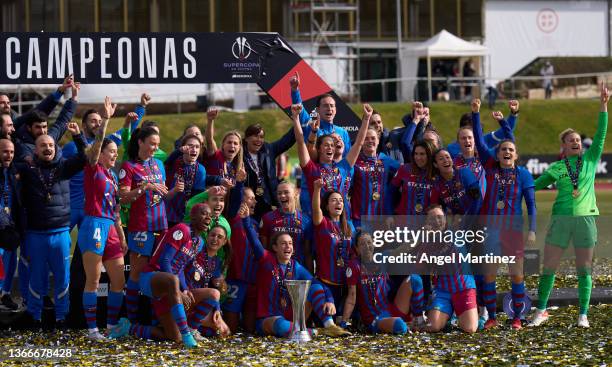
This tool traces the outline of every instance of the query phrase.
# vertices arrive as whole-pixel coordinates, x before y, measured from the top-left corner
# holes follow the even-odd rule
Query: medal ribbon
[[[40,168],[41,167],[37,167],[37,171],[40,179],[43,185],[43,186],[47,199],[51,196],[51,193],[54,182],[54,178],[56,170],[56,168],[49,169],[49,173],[48,180],[45,176]]]
[[[564,162],[567,170],[568,171],[568,175],[575,191],[576,190],[578,189],[579,179],[579,175],[581,171],[582,165],[582,157],[579,155],[577,159],[576,166],[576,171],[572,171],[572,169],[568,157],[564,158]]]

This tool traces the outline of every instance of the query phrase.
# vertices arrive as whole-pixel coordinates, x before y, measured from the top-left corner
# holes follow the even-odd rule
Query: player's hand
[[[185,186],[183,178],[180,176],[179,175],[176,179],[176,182],[174,187],[173,190],[175,193],[184,192]]]
[[[317,133],[320,127],[320,120],[317,118],[313,119],[311,119],[308,123],[312,132]]]
[[[492,116],[496,121],[500,122],[504,117],[501,111],[494,111],[492,112]]]
[[[412,104],[412,115],[413,121],[418,117],[416,116],[421,116],[423,111],[423,106],[422,102],[418,101],[414,101]],[[420,122],[420,117],[419,120]]]
[[[157,183],[153,183],[151,184],[151,188],[154,192],[155,191],[161,195],[164,196],[168,194],[168,189],[165,184]]]
[[[71,86],[72,94],[72,99],[75,101],[79,100],[78,99],[78,94],[80,90],[81,84],[77,82],[73,82]]]
[[[299,73],[296,70],[296,73],[291,77],[289,81],[291,89],[294,91],[296,91],[299,89],[300,81]]]
[[[425,124],[429,123],[430,119],[430,111],[429,107],[423,107],[423,117],[422,119]]]
[[[149,104],[151,100],[151,96],[147,93],[146,92],[142,94],[140,100],[140,104],[144,107],[145,107]]]
[[[236,181],[239,182],[243,182],[246,180],[247,176],[246,172],[243,166],[236,172]]]
[[[369,120],[372,115],[373,111],[373,109],[370,104],[365,103],[367,104],[363,104],[363,119],[367,119]]]
[[[336,309],[334,303],[330,302],[326,302],[323,306],[323,310],[324,314],[329,315],[335,315],[336,313]]]
[[[227,284],[224,277],[220,276],[222,277],[215,278],[211,280],[211,284],[217,289],[218,289],[221,294],[222,295],[226,293],[228,288]]]
[[[602,80],[601,87],[600,99],[602,104],[607,104],[610,98],[610,92]]]
[[[536,244],[536,233],[533,231],[529,231],[527,237],[526,245],[530,248],[534,248]]]
[[[114,114],[117,106],[117,104],[113,104],[111,100],[111,97],[107,96],[106,95],[104,102],[104,107],[103,105],[104,113],[102,117],[106,119],[110,119]]]
[[[235,184],[232,179],[227,178],[223,178],[221,181],[221,185],[228,190],[234,187],[235,185]]]
[[[320,179],[316,179],[313,183],[313,187],[316,192],[320,191],[323,185],[323,183],[322,179],[318,178]]]
[[[223,186],[214,186],[207,190],[209,194],[209,196],[225,196],[227,192],[226,188]]]
[[[291,106],[291,110],[292,118],[299,121],[299,116],[302,110],[302,105],[300,104],[292,104]]]
[[[68,123],[67,127],[68,131],[70,131],[73,136],[79,135],[80,134],[80,130],[78,124],[79,123],[73,122]]]
[[[215,108],[212,107],[207,110],[207,120],[209,121],[213,121],[218,117],[219,111]]]
[[[138,120],[138,115],[134,112],[131,112],[127,113],[125,118],[123,127],[126,128],[130,127],[132,122]]]
[[[513,114],[515,114],[519,112],[519,101],[517,100],[510,100],[508,103],[510,111]]]
[[[190,308],[195,302],[195,299],[192,293],[188,290],[184,290],[181,295],[182,301],[183,304],[186,310]]]
[[[121,243],[121,250],[123,255],[126,255],[128,251],[128,245],[126,241],[125,242],[125,238]]]
[[[62,84],[58,89],[61,93],[64,93],[67,89],[72,87],[72,85],[74,82],[74,78],[73,74],[69,74],[64,80]]]
[[[479,113],[481,104],[481,100],[476,98],[472,100],[471,105],[471,109],[472,113]]]
[[[250,212],[247,204],[243,202],[244,203],[241,203],[238,213],[241,219],[247,218],[249,216],[249,212]]]

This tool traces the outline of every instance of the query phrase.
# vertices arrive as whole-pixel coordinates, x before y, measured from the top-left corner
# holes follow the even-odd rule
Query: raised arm
[[[58,143],[67,130],[67,124],[72,118],[76,109],[78,97],[78,93],[80,89],[80,83],[72,83],[72,98],[67,101],[66,102],[54,124],[48,129],[48,135],[54,138],[57,144]]]
[[[90,165],[96,165],[98,162],[101,150],[101,148],[109,121],[113,115],[117,106],[116,104],[112,104],[111,98],[107,96],[104,102],[104,109],[102,119],[102,123],[98,131],[96,132],[94,144],[92,145],[87,154],[87,158]]]
[[[293,104],[291,107],[292,114],[293,128],[297,147],[298,157],[300,162],[300,166],[304,167],[308,164],[310,160],[310,156],[305,142],[301,125],[299,119],[299,115],[303,109],[302,104]]]
[[[83,135],[80,131],[78,124],[75,122],[70,122],[67,126],[68,131],[70,131],[75,144],[77,148],[77,155],[67,159],[66,158],[61,175],[61,177],[66,179],[70,178],[82,170],[85,164],[86,160],[85,150],[86,148],[86,143],[85,139]]]
[[[486,162],[493,158],[484,140],[481,122],[480,119],[480,111],[481,101],[478,99],[473,99],[471,103],[472,117],[472,125],[475,144],[477,149],[481,164],[485,165]]]
[[[248,217],[248,208],[244,209],[246,210],[241,210],[240,213],[242,219],[243,227],[246,233],[249,245],[251,244],[256,260],[258,260],[262,258],[265,252],[265,250],[262,244],[255,231],[254,227],[251,223],[251,218]]]
[[[314,226],[320,225],[323,219],[323,213],[321,209],[321,197],[322,179],[318,178],[320,179],[315,180],[313,184],[312,203],[312,220]]]
[[[207,123],[205,131],[206,147],[206,152],[207,156],[211,156],[217,151],[217,146],[214,140],[214,122],[218,115],[218,110],[213,108],[209,108],[206,115],[207,117]]]
[[[280,155],[290,149],[295,143],[295,135],[291,129],[285,133],[281,138],[271,144],[270,146],[273,158],[275,159]]]
[[[31,117],[31,111],[37,110],[42,112],[48,115],[53,111],[59,102],[64,93],[67,89],[71,88],[74,79],[72,74],[71,74],[65,78],[62,84],[55,91],[50,94],[45,98],[33,109],[22,115],[18,117],[13,121],[14,125],[14,129],[17,131],[22,125],[27,124],[27,122]]]
[[[591,146],[585,154],[585,159],[592,160],[599,160],[603,152],[604,145],[607,132],[608,118],[607,104],[610,98],[610,94],[609,91],[602,81],[601,87],[600,100],[600,111],[598,119],[598,125],[596,133],[593,138],[593,142]]]
[[[244,183],[246,179],[246,171],[242,167],[236,174],[236,185],[230,189],[229,203],[227,203],[228,207],[228,212],[227,218],[232,219],[237,215],[243,200],[243,195]]]
[[[363,110],[362,123],[355,141],[355,144],[351,147],[349,152],[346,157],[348,164],[353,167],[358,157],[364,142],[367,131],[369,125],[369,121],[373,111],[372,107],[368,104],[363,104]]]
[[[300,80],[299,73],[296,71],[295,75],[290,79],[291,94],[292,104],[298,104],[302,106],[302,110],[300,111],[299,120],[302,125],[308,122],[310,118],[310,116],[306,109],[303,105],[300,92],[299,91],[299,86],[301,82]]]

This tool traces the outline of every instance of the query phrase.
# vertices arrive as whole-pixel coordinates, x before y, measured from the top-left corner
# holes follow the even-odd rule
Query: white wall
[[[502,79],[510,76],[536,57],[567,56],[606,56],[608,52],[608,30],[607,1],[485,1],[485,44],[489,49],[491,56],[491,72],[494,79]]]

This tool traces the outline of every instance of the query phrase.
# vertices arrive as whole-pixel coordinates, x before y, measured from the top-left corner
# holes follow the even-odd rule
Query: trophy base
[[[298,332],[294,332],[289,338],[288,341],[290,342],[299,343],[303,343],[308,342],[312,340],[312,338],[308,331],[296,331]]]

